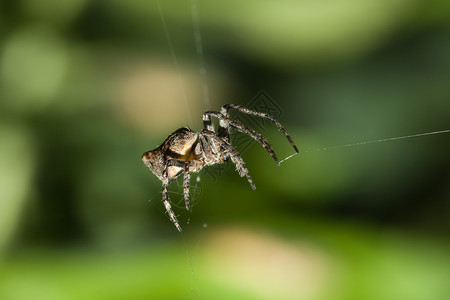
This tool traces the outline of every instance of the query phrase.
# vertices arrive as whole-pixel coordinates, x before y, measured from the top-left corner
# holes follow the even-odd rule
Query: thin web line
[[[201,34],[199,24],[199,17],[197,5],[196,0],[190,0],[192,16],[194,31],[194,37],[196,48],[197,53],[199,61],[199,70],[201,77],[202,84],[202,88],[203,102],[205,109],[211,109],[209,98],[209,91],[207,81],[207,76],[205,67],[204,62],[204,55],[203,51]]]
[[[190,253],[188,244],[185,235],[183,235],[184,247],[185,245],[187,259],[189,264],[191,279],[190,277],[191,292],[195,293],[197,297],[197,299],[200,299],[200,289],[198,286],[198,281],[196,277],[196,272],[193,263],[193,257]],[[199,247],[199,241],[198,241],[194,250],[194,254],[196,253]]]
[[[187,114],[189,123],[192,127],[193,124],[192,119],[190,112],[186,94],[186,92],[182,75],[179,66],[171,39],[161,6],[159,0],[156,0],[160,17],[164,28],[164,30],[166,37],[170,50],[173,61],[178,73],[180,88],[181,86],[183,96],[185,109]]]
[[[431,132],[417,134],[395,137],[387,138],[376,140],[370,141],[366,141],[354,143],[342,145],[332,146],[301,151],[304,153],[331,150],[343,148],[370,144],[398,140],[418,137],[425,136],[441,134],[448,133],[450,132],[450,129],[446,129],[448,130],[443,130]],[[299,153],[294,153],[285,158],[278,163],[280,164],[296,155]]]
[[[395,137],[388,138],[370,141],[367,141],[354,143],[342,145],[333,146],[320,148],[310,150],[302,151],[304,152],[321,151],[337,149],[341,148],[357,146],[370,144],[384,142],[411,138],[424,136],[441,134],[450,132],[450,128],[446,130],[437,131],[424,133],[410,135]]]
[[[300,153],[297,152],[292,154],[280,161],[278,165],[282,165],[280,164],[287,160]]]

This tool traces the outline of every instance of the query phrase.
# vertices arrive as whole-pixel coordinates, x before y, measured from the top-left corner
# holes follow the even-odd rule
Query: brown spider
[[[204,129],[197,133],[188,128],[181,128],[172,133],[160,146],[153,150],[145,152],[142,156],[142,161],[162,183],[162,200],[171,220],[179,231],[182,230],[168,200],[168,185],[176,178],[184,172],[184,194],[186,209],[190,210],[189,199],[189,188],[190,172],[199,172],[203,167],[226,162],[230,159],[236,166],[238,172],[241,177],[246,176],[253,190],[256,188],[245,164],[239,153],[234,149],[230,143],[229,130],[230,126],[241,132],[247,134],[261,144],[264,148],[272,157],[279,166],[280,164],[278,158],[267,140],[260,134],[252,130],[238,122],[229,118],[228,111],[231,107],[243,113],[260,117],[267,119],[274,123],[284,134],[298,154],[298,148],[280,123],[271,116],[267,114],[251,110],[235,104],[228,104],[221,107],[221,112],[207,111],[203,114]],[[219,129],[216,133],[211,121],[211,117],[215,117],[219,119]]]

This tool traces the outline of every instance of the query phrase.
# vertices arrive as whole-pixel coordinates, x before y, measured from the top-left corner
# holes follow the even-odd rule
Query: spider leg
[[[184,166],[184,194],[186,209],[189,210],[190,210],[189,196],[189,186],[190,176],[189,169],[190,163],[186,162]]]
[[[184,190],[184,194],[186,209],[188,210],[190,209],[189,198],[189,185],[190,177],[189,168],[191,164],[190,162],[173,159],[167,161],[167,166],[165,170],[166,177],[167,175],[167,167],[172,166],[174,166],[182,168],[184,172],[184,181],[183,186]],[[171,181],[172,180],[169,180],[169,185]]]
[[[163,183],[162,190],[163,198],[162,200],[167,212],[168,213],[171,220],[179,231],[181,232],[182,230],[175,215],[172,210],[171,206],[168,200],[168,183]]]
[[[235,150],[228,142],[224,140],[224,138],[218,136],[213,132],[206,131],[202,131],[202,135],[208,136],[213,138],[220,139],[223,141],[222,146],[225,147],[227,154],[231,159],[232,161],[236,166],[238,172],[241,177],[246,176],[253,190],[257,189],[256,188],[252,178],[249,173],[248,169],[238,151]]]
[[[229,125],[224,119],[219,119],[219,124],[218,135],[228,142],[230,142],[230,138]],[[229,106],[227,105],[225,105],[221,107],[220,113],[226,117],[229,118],[229,116],[228,112]]]
[[[245,175],[247,177],[248,181],[254,191],[256,188],[256,187],[251,176],[250,177],[249,171],[244,162],[242,158],[239,153],[235,150],[234,150],[230,152],[230,157],[232,161],[236,166],[237,170],[242,178]]]
[[[247,114],[256,116],[270,120],[273,123],[277,126],[280,131],[282,131],[294,149],[297,154],[299,152],[297,147],[292,139],[281,124],[272,116],[267,114],[251,110],[236,104],[227,104],[221,107],[221,114],[222,114],[227,117],[228,117],[228,112],[229,108],[232,108],[240,112]],[[222,127],[222,120],[220,124]],[[219,132],[220,134],[220,129]]]
[[[186,208],[188,211],[190,207],[189,204],[189,181],[191,176],[189,172],[189,167],[191,166],[191,162],[174,159],[172,159],[167,162],[167,167],[172,166],[179,167],[183,169],[183,170],[179,172],[184,172],[183,188],[184,190],[184,200],[186,204]],[[170,185],[170,180],[169,183]]]
[[[229,118],[222,114],[218,112],[210,111],[208,111],[204,113],[203,118],[205,121],[205,116],[210,119],[211,115],[225,122],[230,126],[235,128],[239,131],[248,135],[254,139],[262,145],[266,151],[270,154],[277,164],[278,165],[280,165],[279,161],[273,149],[265,138],[259,133],[255,131],[250,129],[242,124]]]
[[[205,113],[204,113],[202,117],[203,121],[204,128],[210,131],[214,131],[214,127],[211,121],[211,116]]]

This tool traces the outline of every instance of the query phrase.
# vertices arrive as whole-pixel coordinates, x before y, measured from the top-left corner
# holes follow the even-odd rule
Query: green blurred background
[[[33,0],[1,0],[0,11],[0,300],[147,299],[448,299],[450,295],[450,134],[443,134],[320,151],[314,149],[446,129],[450,129],[450,2],[446,0],[404,0],[160,1],[166,30],[155,1]],[[262,89],[283,110],[279,119],[301,148],[301,153],[277,167],[268,154],[255,142],[241,152],[257,187],[256,191],[229,166],[213,167],[192,177],[193,210],[185,212],[180,181],[173,184],[169,193],[184,232],[178,234],[161,204],[161,182],[139,161],[142,153],[159,145],[174,130],[185,125],[200,131],[202,112],[231,102],[247,106]],[[263,131],[282,158],[293,152],[281,134],[268,125]],[[200,28],[204,56],[196,51],[196,25]],[[205,85],[209,92],[208,100],[204,95]],[[206,77],[199,71],[204,64]]]

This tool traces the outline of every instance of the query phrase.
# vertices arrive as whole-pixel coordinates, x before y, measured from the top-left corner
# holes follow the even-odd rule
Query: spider
[[[274,151],[264,136],[252,130],[240,123],[229,118],[228,110],[231,108],[243,113],[256,116],[270,120],[280,129],[298,154],[298,149],[294,142],[279,122],[273,117],[267,114],[251,110],[235,104],[227,104],[222,106],[220,112],[212,111],[206,111],[203,115],[204,129],[199,132],[195,132],[186,127],[181,128],[170,134],[167,138],[160,146],[153,150],[145,152],[142,156],[142,161],[162,183],[162,200],[171,220],[181,233],[182,230],[168,200],[168,185],[176,178],[184,173],[184,184],[183,184],[186,209],[190,211],[189,194],[189,190],[190,172],[199,172],[203,167],[218,164],[224,163],[230,159],[236,166],[238,172],[241,177],[246,176],[253,190],[256,188],[245,164],[238,151],[234,149],[230,142],[229,128],[232,127],[239,131],[248,135],[255,140],[260,143],[275,161],[279,165],[281,165]],[[217,132],[214,131],[214,127],[211,121],[211,117],[216,117],[219,121],[219,128]]]

